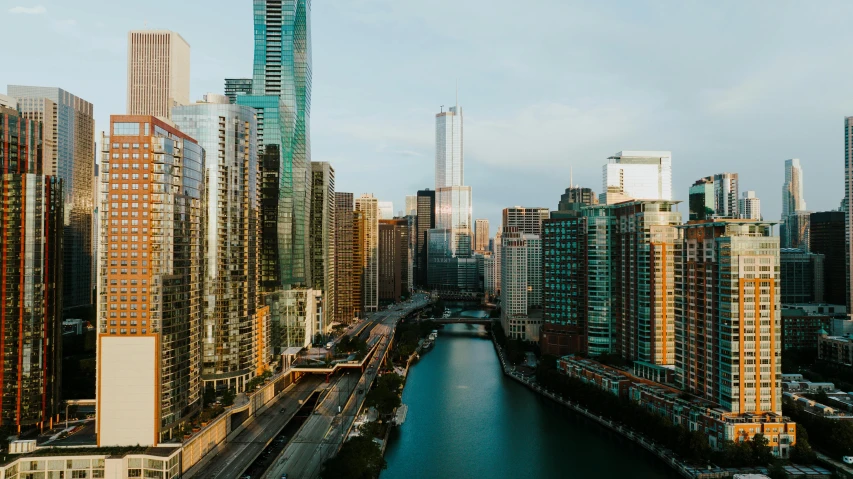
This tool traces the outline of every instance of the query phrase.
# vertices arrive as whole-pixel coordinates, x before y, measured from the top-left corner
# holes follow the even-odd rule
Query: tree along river
[[[386,453],[388,468],[380,479],[451,478],[675,478],[679,476],[656,458],[630,441],[529,390],[503,375],[493,345],[482,326],[449,325],[441,330],[434,347],[411,367],[402,402],[409,406],[406,422],[393,431]],[[465,316],[487,315],[485,312],[464,311]]]

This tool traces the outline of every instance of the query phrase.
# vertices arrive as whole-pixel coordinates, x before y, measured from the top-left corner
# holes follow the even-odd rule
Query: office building
[[[505,208],[502,213],[502,227],[504,230],[508,227],[517,227],[521,233],[541,236],[542,221],[549,218],[549,209],[542,207],[528,207],[514,206],[516,207]]]
[[[6,95],[0,94],[0,107],[4,107],[8,109],[17,110],[17,99]]]
[[[150,115],[165,118],[171,118],[171,109],[178,105],[190,104],[190,46],[178,33],[166,30],[136,30],[128,32],[127,108],[127,115]]]
[[[364,227],[363,232],[364,269],[362,284],[362,303],[364,312],[373,312],[378,310],[379,300],[379,274],[378,233],[379,217],[378,200],[371,194],[363,194],[355,200],[355,210],[361,213]]]
[[[91,285],[92,255],[93,173],[95,149],[95,128],[92,104],[60,88],[8,85],[8,94],[17,99],[18,106],[24,117],[43,123],[43,174],[57,177],[62,180],[64,196],[63,270],[63,307],[66,311],[72,308],[91,305],[93,301]]]
[[[436,191],[440,188],[458,186],[464,186],[463,116],[461,107],[457,105],[436,115],[436,134],[435,183]]]
[[[238,95],[251,95],[253,86],[251,78],[234,78],[230,79],[226,78],[225,83],[224,92],[230,103],[237,103],[236,99]]]
[[[360,281],[361,275],[359,262],[361,257],[360,249],[362,245],[356,241],[353,193],[335,192],[335,206],[334,221],[335,227],[334,240],[335,244],[333,257],[335,293],[332,304],[334,321],[343,324],[349,324],[356,318],[361,316],[361,288]]]
[[[682,225],[683,242],[678,252],[676,289],[673,300],[677,302],[675,321],[677,325],[676,358],[676,381],[681,389],[719,405],[726,411],[740,415],[781,415],[781,389],[778,379],[781,374],[781,319],[779,257],[778,239],[772,236],[772,224],[745,220],[721,220],[712,222],[699,222]]]
[[[176,436],[176,429],[201,408],[203,287],[206,270],[203,247],[207,213],[204,208],[205,153],[195,140],[168,123],[153,116],[113,115],[110,124],[110,136],[102,141],[100,227],[102,248],[100,253],[97,364],[97,430],[99,446],[154,445]]]
[[[267,291],[303,286],[310,282],[309,243],[311,189],[310,120],[311,74],[310,2],[306,0],[254,0],[255,46],[251,95],[236,95],[238,104],[250,106],[258,110],[259,154],[262,158],[263,180],[263,246],[264,284]]]
[[[307,288],[296,288],[267,295],[271,310],[270,337],[270,346],[273,354],[279,355],[289,348],[303,348],[310,347],[316,335],[324,333],[322,316],[323,302],[322,292]],[[318,343],[322,343],[323,338],[318,338]]]
[[[818,333],[821,329],[842,335],[846,332],[836,333],[833,328],[833,324],[852,325],[846,314],[845,306],[824,304],[816,305],[812,303],[807,305],[800,305],[794,304],[788,305],[782,304],[782,325],[781,342],[783,351],[792,350],[813,350],[817,347]]]
[[[699,179],[689,189],[689,217],[690,221],[714,218],[737,218],[739,214],[738,185],[738,175],[734,173],[721,173]]]
[[[410,288],[408,281],[409,249],[409,223],[406,218],[390,219],[380,219],[378,225],[379,243],[378,247],[379,263],[378,269],[379,279],[379,302],[390,303],[401,300],[404,295],[408,295]]]
[[[436,227],[436,202],[435,191],[427,189],[417,191],[416,233],[415,246],[415,282],[418,287],[426,287],[428,280],[427,254],[428,246],[427,232]]]
[[[502,234],[501,285],[501,323],[507,338],[531,342],[538,342],[542,317],[541,310],[533,312],[531,298],[538,294],[541,302],[541,241],[538,236],[521,232],[519,227],[505,227]],[[537,293],[535,284],[529,282],[534,278],[538,278],[539,288]]]
[[[368,227],[366,219],[366,215],[364,211],[355,210],[352,215],[353,255],[353,276],[352,283],[354,290],[353,294],[355,302],[356,317],[363,317],[366,312],[365,303],[365,282],[368,271],[367,231]]]
[[[312,162],[312,183],[311,187],[312,197],[310,216],[311,268],[312,288],[323,293],[323,329],[334,321],[334,310],[336,290],[334,257],[335,259],[335,235],[336,231],[335,222],[336,205],[335,184],[335,171],[328,162]]]
[[[760,207],[760,199],[756,197],[755,192],[750,190],[743,193],[742,197],[739,201],[739,212],[740,218],[745,219],[761,220],[762,219]]]
[[[488,245],[490,236],[489,229],[489,223],[488,219],[475,219],[475,228],[474,251],[482,253],[488,251]]]
[[[216,100],[172,108],[172,120],[181,132],[195,139],[206,155],[204,175],[207,194],[202,229],[204,236],[204,266],[202,316],[202,365],[201,376],[204,388],[227,389],[242,392],[250,379],[263,371],[265,361],[258,362],[257,337],[263,328],[259,323],[258,244],[260,198],[257,147],[257,124],[255,111],[249,107],[230,104],[224,97],[211,95],[205,100]]]
[[[449,244],[450,252],[450,257],[469,258],[473,250],[472,200],[472,189],[467,186],[440,187],[436,191],[436,228],[449,230],[451,240]]]
[[[615,217],[611,215],[611,206],[601,204],[582,209],[582,213],[586,219],[587,233],[588,302],[587,307],[587,351],[592,357],[608,354],[617,354],[615,314],[615,302],[614,292],[616,276],[614,256],[615,252],[613,237],[616,228]]]
[[[499,292],[499,282],[500,272],[499,263],[494,253],[485,255],[483,260],[484,280],[484,292],[488,299],[496,297]]]
[[[781,304],[820,303],[824,301],[824,273],[825,259],[823,255],[808,252],[801,249],[780,248],[780,262]]]
[[[568,211],[586,206],[599,204],[598,197],[592,189],[580,187],[572,186],[567,188],[560,198],[557,209],[560,211]]]
[[[809,238],[810,252],[824,255],[824,298],[827,303],[842,305],[846,304],[845,278],[846,264],[844,240],[845,236],[845,213],[841,211],[814,212],[810,216]]]
[[[405,202],[405,207],[404,216],[417,216],[417,202],[418,198],[417,195],[406,195]]]
[[[380,219],[392,219],[395,217],[393,209],[393,202],[389,201],[379,201],[378,203],[379,213]]]
[[[63,278],[62,248],[64,205],[63,182],[57,175],[46,175],[42,146],[43,136],[49,133],[40,122],[0,105],[0,180],[2,184],[0,234],[4,251],[0,258],[0,285],[4,300],[0,338],[4,344],[2,356],[3,373],[0,379],[4,392],[0,401],[0,424],[17,433],[33,429],[42,430],[53,427],[60,410]]]
[[[632,199],[643,200],[672,200],[672,166],[671,153],[667,151],[622,151],[608,158],[608,163],[603,166],[603,189],[598,201],[603,204],[612,204]]]
[[[783,217],[780,227],[780,243],[782,248],[787,248],[802,249],[806,251],[810,251],[810,220],[811,212],[800,210]]]

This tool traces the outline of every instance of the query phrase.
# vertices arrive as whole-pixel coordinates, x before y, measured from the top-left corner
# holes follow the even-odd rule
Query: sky
[[[779,219],[785,158],[800,158],[804,173],[804,191],[809,211],[836,209],[843,196],[843,116],[853,114],[853,36],[849,20],[853,15],[853,1],[796,2],[730,1],[706,2],[659,1],[475,0],[313,0],[312,11],[313,86],[311,108],[312,160],[331,162],[336,171],[336,190],[372,194],[402,210],[405,196],[434,185],[435,113],[455,102],[457,81],[459,102],[464,112],[465,183],[473,188],[475,218],[489,218],[494,236],[504,206],[556,206],[573,173],[574,183],[601,192],[601,169],[607,157],[621,150],[672,150],[674,195],[686,216],[688,187],[700,177],[723,172],[738,172],[741,191],[756,190],[765,220]],[[93,103],[99,132],[108,122],[109,115],[126,112],[126,37],[130,29],[160,28],[178,31],[191,45],[191,100],[199,100],[205,92],[222,93],[224,77],[250,77],[253,51],[252,1],[244,0],[109,2],[87,0],[0,0],[0,19],[5,39],[0,58],[0,93],[9,84],[59,86]]]

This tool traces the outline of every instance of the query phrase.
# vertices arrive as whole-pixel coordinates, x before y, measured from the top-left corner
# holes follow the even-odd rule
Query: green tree
[[[762,434],[757,434],[747,443],[751,446],[752,458],[752,464],[766,465],[772,462],[774,458],[772,453],[772,449],[770,448],[768,439]]]
[[[387,389],[397,394],[403,385],[403,378],[399,375],[395,373],[387,373],[380,376],[377,383],[378,387]]]
[[[347,441],[342,447],[336,456],[324,462],[320,477],[324,479],[373,479],[378,478],[381,471],[388,467],[381,453],[379,446],[370,437],[358,436]]]
[[[228,389],[224,391],[222,398],[222,404],[227,407],[233,405],[235,397],[235,393],[233,389]]]
[[[375,407],[380,414],[385,415],[390,415],[401,404],[401,400],[397,392],[392,391],[384,387],[377,387],[369,392],[365,400],[365,404],[369,407]]]

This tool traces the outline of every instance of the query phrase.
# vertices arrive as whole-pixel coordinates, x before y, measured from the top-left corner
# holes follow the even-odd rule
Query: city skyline
[[[554,53],[574,35],[601,35],[584,22],[627,22],[629,13],[616,11],[613,19],[593,5],[569,6],[552,3],[537,4],[516,19],[522,25],[544,18],[577,17],[578,28],[544,44],[545,53],[514,60],[492,54],[488,39],[500,40],[500,27],[514,14],[503,12],[493,26],[478,22],[476,2],[458,8],[450,29],[443,21],[455,4],[441,1],[428,12],[379,0],[337,7],[318,2],[313,5],[314,70],[319,73],[313,96],[313,160],[331,162],[339,174],[342,191],[364,191],[369,179],[394,164],[412,173],[407,181],[378,184],[373,193],[380,199],[402,204],[405,195],[434,183],[432,112],[452,103],[458,75],[459,103],[468,112],[468,184],[478,192],[475,214],[497,224],[503,206],[500,191],[512,185],[539,182],[538,187],[516,187],[516,204],[550,205],[550,196],[569,187],[570,166],[574,168],[574,184],[599,189],[602,158],[621,148],[671,149],[675,158],[673,169],[674,199],[686,201],[686,189],[676,187],[719,171],[738,171],[741,183],[766,201],[762,208],[765,219],[779,219],[781,212],[777,185],[784,180],[781,166],[786,158],[800,158],[805,170],[810,211],[836,209],[843,195],[840,183],[821,188],[819,171],[830,177],[843,174],[843,149],[832,132],[845,112],[843,79],[848,66],[836,64],[819,46],[840,43],[837,30],[815,26],[836,23],[851,6],[840,3],[820,11],[796,6],[772,13],[780,31],[767,26],[764,9],[740,5],[737,14],[701,6],[642,12],[652,36],[644,42],[659,43],[664,31],[690,29],[692,24],[711,32],[724,23],[733,32],[728,41],[714,47],[691,36],[680,45],[668,44],[652,61],[665,67],[671,56],[690,62],[685,52],[706,51],[715,62],[730,61],[724,73],[658,73],[637,83],[621,77],[594,56],[631,58],[634,46],[618,41],[591,42],[577,53]],[[106,130],[108,115],[126,113],[126,32],[142,28],[174,30],[192,46],[190,102],[207,92],[223,92],[223,78],[251,77],[251,58],[243,53],[252,47],[252,11],[226,2],[212,2],[208,11],[196,12],[190,6],[153,2],[151,8],[165,7],[176,14],[162,19],[132,17],[125,6],[84,18],[76,14],[87,2],[70,5],[46,0],[34,14],[12,14],[13,3],[0,12],[10,19],[10,34],[23,33],[39,24],[48,26],[39,42],[52,42],[47,61],[25,70],[0,72],[0,84],[47,85],[43,78],[58,76],[51,84],[69,90],[95,104],[96,132]],[[341,73],[352,66],[355,51],[371,51],[396,60],[355,80]],[[457,72],[445,81],[426,74],[464,29],[462,43],[447,60]],[[405,60],[401,52],[426,34],[432,40],[421,65]],[[365,26],[392,26],[400,45],[389,45],[370,31],[344,40],[346,32],[359,31]],[[805,69],[779,83],[777,73],[786,63],[808,61],[814,76]],[[378,86],[382,76],[392,79],[403,73],[412,83],[391,93]],[[577,66],[554,66],[546,53],[577,57]],[[799,22],[805,35],[796,40],[777,34]],[[54,73],[80,69],[101,72],[96,78]],[[525,51],[543,39],[530,39],[514,45],[512,51]],[[644,128],[628,125],[625,118],[643,115]],[[511,87],[521,80],[537,86],[520,92]],[[680,125],[704,123],[702,136]],[[9,52],[12,62],[25,59],[28,51]],[[235,35],[220,35],[225,17]],[[762,53],[758,64],[741,51]],[[819,78],[821,91],[804,87]],[[403,105],[389,110],[376,102]],[[561,133],[583,127],[579,136]],[[198,22],[181,22],[191,14]],[[758,115],[772,120],[754,123]],[[577,122],[589,118],[588,127]],[[686,217],[686,204],[678,209]]]

